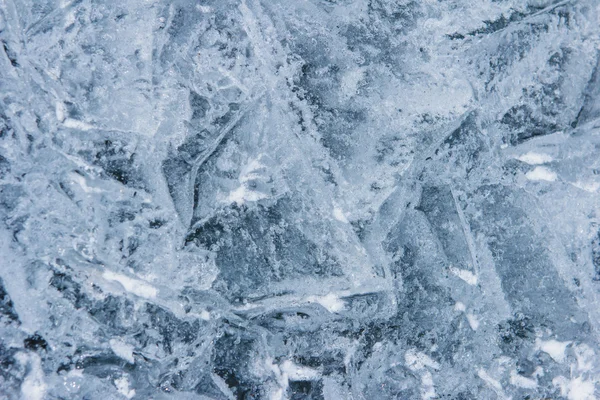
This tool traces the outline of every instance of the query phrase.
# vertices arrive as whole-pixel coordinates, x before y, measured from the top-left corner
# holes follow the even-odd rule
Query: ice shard
[[[0,399],[82,399],[323,400],[370,399],[597,399],[600,395],[600,8],[597,1],[518,0],[445,1],[375,0],[0,0]]]

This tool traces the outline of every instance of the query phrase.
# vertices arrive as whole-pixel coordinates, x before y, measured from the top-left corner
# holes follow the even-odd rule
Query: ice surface
[[[316,399],[594,399],[600,397],[600,8],[598,1],[514,0],[448,1],[368,0],[2,0],[0,8],[0,399]]]

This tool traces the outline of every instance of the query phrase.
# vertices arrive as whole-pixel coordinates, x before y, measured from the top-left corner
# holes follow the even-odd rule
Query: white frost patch
[[[595,353],[590,347],[585,344],[582,344],[575,347],[574,350],[577,361],[577,369],[582,372],[588,372],[592,370],[594,364],[594,360],[596,359]]]
[[[63,125],[68,128],[82,130],[82,131],[86,131],[90,130],[94,128],[93,126],[84,122],[70,118],[66,118],[63,122]]]
[[[45,382],[45,377],[41,365],[41,359],[37,354],[17,353],[15,357],[22,365],[28,365],[29,371],[21,385],[21,389],[22,399],[27,400],[44,400],[47,389],[47,386]]]
[[[464,312],[466,310],[466,306],[461,302],[456,302],[454,308],[455,312],[456,311]]]
[[[349,71],[344,74],[341,79],[340,89],[342,97],[346,99],[350,98],[357,93],[359,83],[363,79],[364,75],[364,70],[360,68],[356,68]]]
[[[451,265],[450,270],[453,274],[467,283],[467,284],[472,285],[477,285],[478,279],[476,275],[474,275],[471,271],[460,269],[452,266]]]
[[[74,172],[69,174],[69,176],[73,183],[77,183],[82,189],[84,192],[89,193],[101,193],[102,191],[101,189],[93,187],[88,186],[87,183],[86,179],[82,176]]]
[[[152,286],[140,280],[134,279],[127,276],[110,271],[106,270],[101,277],[110,281],[115,281],[121,284],[125,290],[134,294],[141,297],[148,298],[153,298],[157,296],[158,290]]]
[[[258,172],[266,166],[260,162],[261,154],[256,160],[251,160],[247,165],[243,167],[240,173],[239,180],[241,186],[229,193],[229,194],[225,201],[229,204],[234,203],[240,205],[246,202],[254,202],[269,197],[264,193],[252,189],[252,181],[256,181],[265,180],[265,177]]]
[[[258,172],[266,166],[259,161],[262,156],[262,153],[258,158],[249,162],[246,166],[242,168],[241,173],[239,178],[240,182],[244,183],[254,179],[258,179],[262,177]]]
[[[130,345],[116,339],[110,339],[109,343],[112,350],[116,355],[132,364],[136,362],[133,356],[133,352],[134,348]]]
[[[289,385],[289,382],[287,378],[281,371],[281,370],[277,364],[273,362],[272,358],[268,357],[264,359],[262,365],[260,362],[256,364],[256,373],[262,375],[274,375],[277,383],[277,386],[270,385],[266,386],[269,400],[283,400],[285,392],[286,392]]]
[[[202,310],[200,314],[200,318],[204,320],[204,321],[208,321],[212,318],[211,317],[210,313],[206,310]]]
[[[64,28],[66,28],[70,25],[76,22],[76,13],[72,10],[68,12],[65,12],[64,23]],[[63,9],[69,5],[69,3],[73,3],[74,2],[68,0],[64,0],[60,2],[60,8],[62,8]],[[57,75],[55,79],[59,79],[58,78],[60,74],[60,71],[59,71],[55,73]]]
[[[467,320],[472,330],[475,331],[478,329],[480,323],[479,322],[478,318],[474,315],[469,313],[469,314],[466,315]]]
[[[598,398],[594,395],[595,390],[595,384],[591,381],[586,381],[579,377],[570,380],[562,376],[553,378],[552,383],[560,388],[561,394],[562,396],[566,396],[569,400],[593,400]]]
[[[134,397],[136,393],[134,389],[129,390],[129,382],[126,376],[122,376],[114,381],[114,383],[116,387],[119,392],[120,393],[129,399],[133,398]]]
[[[285,398],[285,394],[289,386],[289,380],[312,380],[317,379],[321,376],[320,372],[314,369],[297,365],[290,361],[286,360],[278,366],[269,356],[264,361],[264,365],[257,364],[258,367],[257,372],[265,372],[274,375],[277,383],[276,387],[268,387],[268,398],[272,400],[282,400]]]
[[[207,14],[205,13],[210,13],[214,10],[211,9],[213,8],[209,6],[197,5],[197,9],[201,12]]]
[[[281,388],[277,388],[275,391],[270,393],[269,398],[271,400],[283,400],[284,398],[284,390]]]
[[[84,384],[85,380],[82,369],[78,369],[74,368],[75,369],[70,370],[67,374],[62,376],[62,384],[66,391],[70,393],[77,393],[81,389],[81,385]]]
[[[63,122],[65,120],[66,116],[66,108],[63,102],[57,101],[55,105],[55,109],[56,117],[59,122]]]
[[[405,357],[405,361],[408,368],[415,370],[420,370],[426,367],[432,368],[436,370],[440,368],[439,363],[432,359],[424,353],[415,351],[416,350],[412,349],[406,352]]]
[[[325,308],[330,312],[334,313],[340,311],[344,309],[345,305],[344,301],[334,294],[330,293],[325,296],[311,296],[307,298],[307,301],[313,303],[317,303],[321,305]]]
[[[527,179],[534,181],[547,181],[554,182],[557,178],[557,174],[549,169],[545,167],[537,167],[530,171],[525,175]]]
[[[587,182],[577,181],[573,183],[572,184],[572,185],[578,188],[588,192],[591,193],[596,193],[600,188],[600,183],[598,182]]]
[[[339,207],[335,206],[333,212],[333,214],[336,220],[346,223],[348,223],[348,221],[342,210]]]
[[[280,369],[283,374],[289,379],[294,380],[304,380],[302,381],[310,380],[314,380],[320,378],[320,372],[314,369],[298,365],[288,360],[286,360],[281,364]]]
[[[258,192],[253,191],[248,189],[244,184],[237,189],[231,192],[227,198],[227,203],[235,203],[239,205],[243,204],[246,202],[255,202],[259,200],[263,199],[267,197],[265,194]]]
[[[484,369],[480,368],[477,373],[480,378],[495,392],[498,398],[508,400],[512,397],[507,397],[504,392],[501,384],[496,380],[491,377]]]
[[[535,165],[547,163],[553,161],[553,158],[549,155],[541,153],[529,152],[519,156],[515,158],[518,160],[524,162],[531,165]]]
[[[558,363],[564,362],[565,358],[565,353],[566,347],[572,342],[561,342],[554,340],[543,341],[539,339],[536,339],[536,349],[540,350],[550,355],[551,358]]]
[[[421,395],[422,399],[433,399],[437,397],[434,386],[433,381],[433,377],[430,371],[424,371],[421,376],[421,384],[422,386],[421,391]]]
[[[420,372],[421,380],[421,398],[425,400],[436,398],[435,388],[433,382],[433,377],[430,371],[427,370],[426,367],[437,370],[441,367],[438,363],[422,352],[418,352],[414,349],[410,349],[405,354],[405,362],[407,367],[413,371]]]
[[[515,370],[511,371],[510,379],[510,383],[514,386],[521,388],[528,389],[534,389],[537,387],[537,383],[535,380],[519,375]]]
[[[83,377],[83,370],[81,369],[73,369],[69,371],[67,375],[68,377],[81,378]]]
[[[285,391],[281,388],[277,388],[275,391],[270,393],[269,395],[269,399],[272,400],[283,400],[284,398],[283,394]]]

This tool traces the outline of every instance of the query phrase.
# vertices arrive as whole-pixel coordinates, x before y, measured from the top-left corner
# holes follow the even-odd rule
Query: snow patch
[[[600,183],[598,182],[587,182],[577,181],[573,183],[572,184],[572,185],[582,190],[586,191],[590,193],[597,193],[600,188]]]
[[[206,310],[202,310],[200,314],[200,318],[205,321],[207,321],[211,319],[211,317],[210,312],[209,312]]]
[[[65,106],[63,102],[57,101],[55,105],[55,111],[56,117],[59,122],[63,122],[65,120],[67,111]]]
[[[575,378],[570,380],[562,376],[557,376],[552,381],[553,385],[559,387],[562,396],[566,396],[568,400],[593,400],[598,398],[594,395],[595,390],[595,386],[594,382],[584,380],[580,377]]]
[[[549,155],[542,153],[529,152],[519,156],[515,158],[518,160],[524,162],[531,165],[535,165],[547,163],[553,161],[553,158]]]
[[[15,357],[22,365],[26,365],[29,371],[21,385],[21,389],[22,399],[27,400],[44,400],[47,389],[47,386],[45,382],[45,376],[41,364],[41,359],[37,354],[25,353],[16,353]]]
[[[102,277],[107,280],[111,281],[115,281],[121,284],[125,290],[138,296],[146,298],[155,298],[158,292],[158,290],[152,286],[147,283],[140,280],[134,279],[127,276],[110,271],[106,270],[103,274]]]
[[[477,372],[477,375],[495,392],[498,398],[506,400],[510,400],[512,397],[507,397],[503,390],[502,385],[496,380],[489,375],[484,369],[480,368]]]
[[[553,339],[552,340],[544,341],[537,339],[535,344],[537,350],[540,350],[550,355],[550,356],[555,362],[560,363],[565,362],[565,355],[566,347],[571,343],[570,341],[564,342],[560,342]]]
[[[584,344],[580,344],[574,348],[574,352],[577,360],[577,369],[581,372],[590,372],[593,368],[596,357],[595,353],[588,345]]]
[[[262,193],[256,192],[248,189],[246,186],[242,185],[237,189],[231,192],[227,198],[227,203],[236,203],[238,206],[247,202],[255,202],[262,199],[268,197]]]
[[[136,393],[134,389],[129,390],[129,382],[126,376],[122,376],[114,381],[114,383],[118,391],[127,398],[130,399],[134,397]]]
[[[239,177],[240,187],[230,192],[225,201],[227,204],[235,203],[239,205],[249,202],[255,202],[268,197],[265,193],[254,190],[254,186],[252,181],[264,181],[266,177],[265,177],[258,172],[266,167],[259,161],[262,156],[262,154],[256,159],[251,161],[245,166],[242,169]]]
[[[63,125],[68,128],[81,130],[84,131],[88,131],[95,128],[91,125],[81,121],[69,118],[65,118],[63,122]]]
[[[85,177],[82,176],[74,172],[73,172],[69,174],[69,176],[73,183],[77,183],[82,189],[85,193],[99,193],[103,192],[101,189],[93,187],[88,186]]]
[[[533,181],[547,181],[552,182],[557,179],[557,174],[549,169],[545,167],[537,167],[532,170],[526,173],[526,178]]]
[[[433,399],[437,397],[433,381],[433,377],[430,371],[425,367],[437,370],[441,367],[438,363],[422,352],[418,352],[414,349],[410,349],[405,354],[405,362],[407,367],[411,370],[420,373],[421,379],[421,398],[424,400]]]
[[[475,275],[471,272],[467,270],[461,269],[452,266],[451,265],[450,270],[453,274],[467,283],[467,284],[472,285],[477,285],[478,281],[478,279],[476,275]]]
[[[472,330],[475,331],[478,329],[480,323],[479,322],[478,318],[474,315],[469,313],[469,314],[466,315],[467,320]]]
[[[523,376],[518,374],[515,370],[511,371],[510,379],[510,383],[514,386],[521,388],[528,389],[535,389],[537,386],[537,382],[534,380]]]
[[[197,5],[197,9],[201,12],[206,14],[207,13],[211,13],[213,11],[212,7],[209,6]]]
[[[332,293],[325,296],[312,296],[308,297],[307,301],[313,303],[317,303],[321,305],[329,311],[329,312],[334,313],[343,310],[345,305],[344,301],[337,296]]]
[[[314,369],[308,367],[300,366],[288,360],[286,360],[281,364],[280,369],[287,377],[289,379],[296,381],[301,381],[314,380],[320,378],[320,372]]]
[[[116,355],[134,365],[135,361],[133,356],[133,352],[134,348],[130,345],[116,339],[110,339],[109,343],[112,350]]]
[[[349,222],[343,212],[340,208],[336,206],[333,211],[333,215],[335,219],[342,222],[347,223]]]
[[[342,97],[348,99],[357,94],[359,82],[363,79],[364,75],[364,70],[360,68],[356,68],[348,71],[342,76],[340,84],[340,89]]]
[[[287,397],[284,396],[289,386],[289,381],[302,381],[318,379],[321,375],[321,373],[314,369],[298,365],[288,360],[283,361],[279,366],[268,356],[264,361],[264,365],[258,365],[260,371],[266,367],[266,372],[270,373],[274,375],[277,383],[277,387],[270,387],[268,397],[272,400],[282,400]]]
[[[432,359],[428,356],[422,352],[418,352],[414,349],[409,349],[405,354],[405,361],[408,368],[415,370],[420,370],[426,367],[430,367],[436,370],[440,368],[439,363]]]

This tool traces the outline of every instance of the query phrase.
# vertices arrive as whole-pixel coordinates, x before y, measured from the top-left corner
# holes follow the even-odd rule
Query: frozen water
[[[0,399],[316,399],[594,399],[600,396],[600,8],[597,0],[453,0],[449,1],[367,0],[2,0],[0,8]]]

